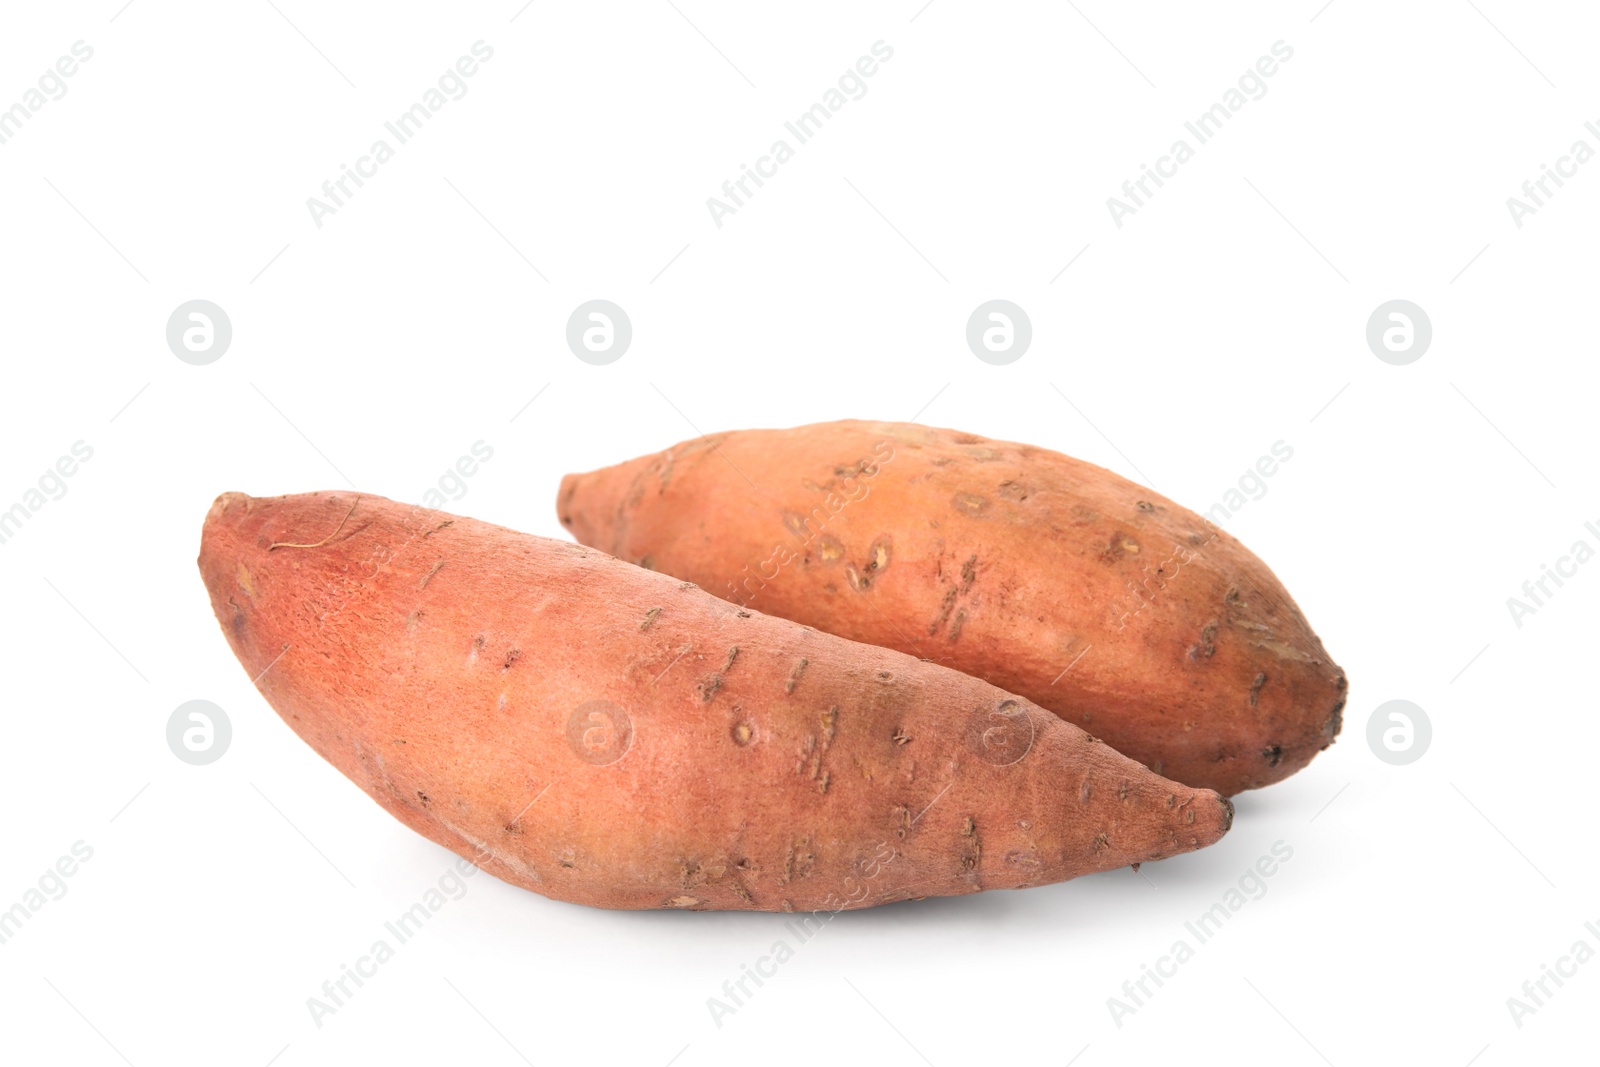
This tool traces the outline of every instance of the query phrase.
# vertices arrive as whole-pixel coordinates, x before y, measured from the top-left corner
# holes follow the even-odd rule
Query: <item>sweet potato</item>
[[[729,605],[690,585],[585,548],[373,497],[334,492],[263,499],[223,494],[205,520],[199,565],[221,628],[247,673],[289,726],[400,821],[508,881],[556,899],[609,908],[835,910],[919,897],[1042,884],[1194,849],[1217,840],[1231,823],[1232,805],[1215,793],[1169,782],[1025,700],[953,670]]]
[[[1347,681],[1268,566],[1209,520],[1102,468],[1039,448],[910,424],[846,421],[787,429],[720,433],[562,482],[558,516],[583,544],[700,585],[722,598],[856,640],[890,647],[970,673],[1036,702],[1167,777],[1228,795],[1277,782],[1303,767],[1339,733]]]

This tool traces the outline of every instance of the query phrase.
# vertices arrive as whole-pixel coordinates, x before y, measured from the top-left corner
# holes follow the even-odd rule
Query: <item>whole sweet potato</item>
[[[506,880],[556,899],[612,908],[835,910],[917,897],[1036,885],[1190,850],[1216,841],[1231,823],[1232,806],[1214,792],[1171,783],[1028,702],[959,672],[729,605],[690,585],[582,547],[364,495],[321,493],[262,499],[223,494],[206,517],[198,565],[230,646],[272,707],[318,752],[408,826]]]
[[[1232,536],[1184,507],[1099,467],[1042,449],[911,424],[847,421],[784,429],[715,434],[648,456],[562,481],[558,516],[582,543],[700,585],[726,599],[849,638],[893,648],[973,674],[1048,708],[1168,778],[1230,794],[1276,782],[1304,766],[1339,733],[1347,682],[1271,570]]]

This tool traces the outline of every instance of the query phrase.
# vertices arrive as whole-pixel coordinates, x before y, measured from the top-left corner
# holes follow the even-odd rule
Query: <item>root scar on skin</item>
[[[297,543],[279,542],[269,545],[268,552],[280,547],[307,549],[325,546],[334,537],[340,532],[362,499],[358,496],[347,513],[335,529],[319,542],[311,543]]]

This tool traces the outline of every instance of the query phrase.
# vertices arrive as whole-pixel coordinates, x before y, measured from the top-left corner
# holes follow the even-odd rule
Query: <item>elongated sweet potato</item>
[[[562,482],[558,516],[582,543],[702,586],[726,599],[860,641],[892,647],[969,673],[1035,701],[1169,778],[1230,794],[1280,781],[1306,764],[1339,733],[1347,682],[1271,570],[1233,538],[1200,515],[1101,468],[1043,449],[910,424],[845,421],[790,429],[724,432]]]
[[[917,897],[1040,884],[1194,849],[1217,840],[1231,823],[1232,806],[1215,793],[1169,782],[1026,701],[950,669],[731,606],[688,584],[585,548],[368,496],[323,492],[261,500],[230,493],[218,498],[205,521],[199,567],[229,644],[270,704],[312,747],[405,824],[506,880],[553,898],[609,908],[836,910]]]

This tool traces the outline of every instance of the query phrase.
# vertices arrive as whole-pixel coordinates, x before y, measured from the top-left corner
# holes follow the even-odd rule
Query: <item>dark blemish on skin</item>
[[[1020,502],[1026,500],[1030,491],[1020,483],[1013,480],[1005,480],[997,488],[997,495],[1004,499]]]
[[[930,635],[938,631],[952,611],[959,593],[958,589],[949,589],[941,602],[940,614],[929,624],[928,631]]]
[[[736,744],[742,747],[748,745],[753,740],[754,732],[753,727],[747,722],[736,723],[731,732],[732,738]]]
[[[836,725],[839,709],[836,705],[820,715],[820,721],[823,740],[822,747],[824,751],[830,746],[835,734]]]
[[[1330,712],[1330,716],[1325,726],[1325,730],[1331,742],[1331,738],[1337,736],[1342,727],[1342,714],[1347,702],[1347,695],[1341,695]]]
[[[750,612],[741,610],[736,612],[736,617],[741,618],[748,618],[752,617]]]
[[[1263,672],[1257,674],[1254,679],[1249,694],[1249,705],[1253,708],[1258,706],[1259,696],[1262,688],[1268,679],[1267,674]]]
[[[509,671],[513,664],[519,659],[521,654],[519,649],[513,648],[508,651],[501,669],[504,672]]]
[[[961,573],[963,583],[960,591],[965,592],[975,583],[977,557],[974,553],[964,564]]]
[[[647,554],[638,561],[638,565],[643,569],[654,571],[654,566],[653,555]]]
[[[664,609],[660,607],[649,609],[639,627],[640,632],[647,630],[656,620]]]
[[[725,660],[721,668],[721,672],[727,672],[732,666],[739,654],[740,649],[736,646],[730,648],[727,653]]]
[[[713,673],[697,683],[697,690],[703,703],[709,703],[723,686],[723,679],[720,673]]]
[[[1154,511],[1155,507],[1151,502],[1142,500],[1137,502],[1136,506],[1138,510],[1148,513]]]
[[[1215,639],[1218,628],[1218,624],[1214,621],[1209,623],[1202,629],[1199,642],[1190,648],[1188,654],[1190,659],[1210,658],[1215,652]]]
[[[419,800],[423,805],[427,805],[431,802],[429,797],[425,792],[418,790],[416,794]]]
[[[1102,832],[1094,837],[1093,846],[1096,852],[1103,851],[1109,847],[1109,841],[1106,833]]]
[[[1267,763],[1269,767],[1275,767],[1280,762],[1282,749],[1280,745],[1274,745],[1266,748],[1261,751],[1261,755]]]
[[[424,538],[430,537],[434,534],[454,524],[455,519],[451,519],[445,521],[438,526],[424,534]]]
[[[791,671],[785,683],[785,694],[792,694],[800,678],[807,666],[808,660],[804,658],[800,658]]]
[[[952,505],[958,512],[973,517],[982,516],[988,509],[991,503],[988,499],[979,495],[965,492],[958,492],[952,499]]]
[[[964,608],[956,613],[951,625],[948,638],[949,642],[953,643],[957,641],[961,633],[967,614]]]
[[[422,577],[419,582],[418,587],[419,591],[425,588],[434,575],[445,565],[445,560],[440,560],[433,565]]]

